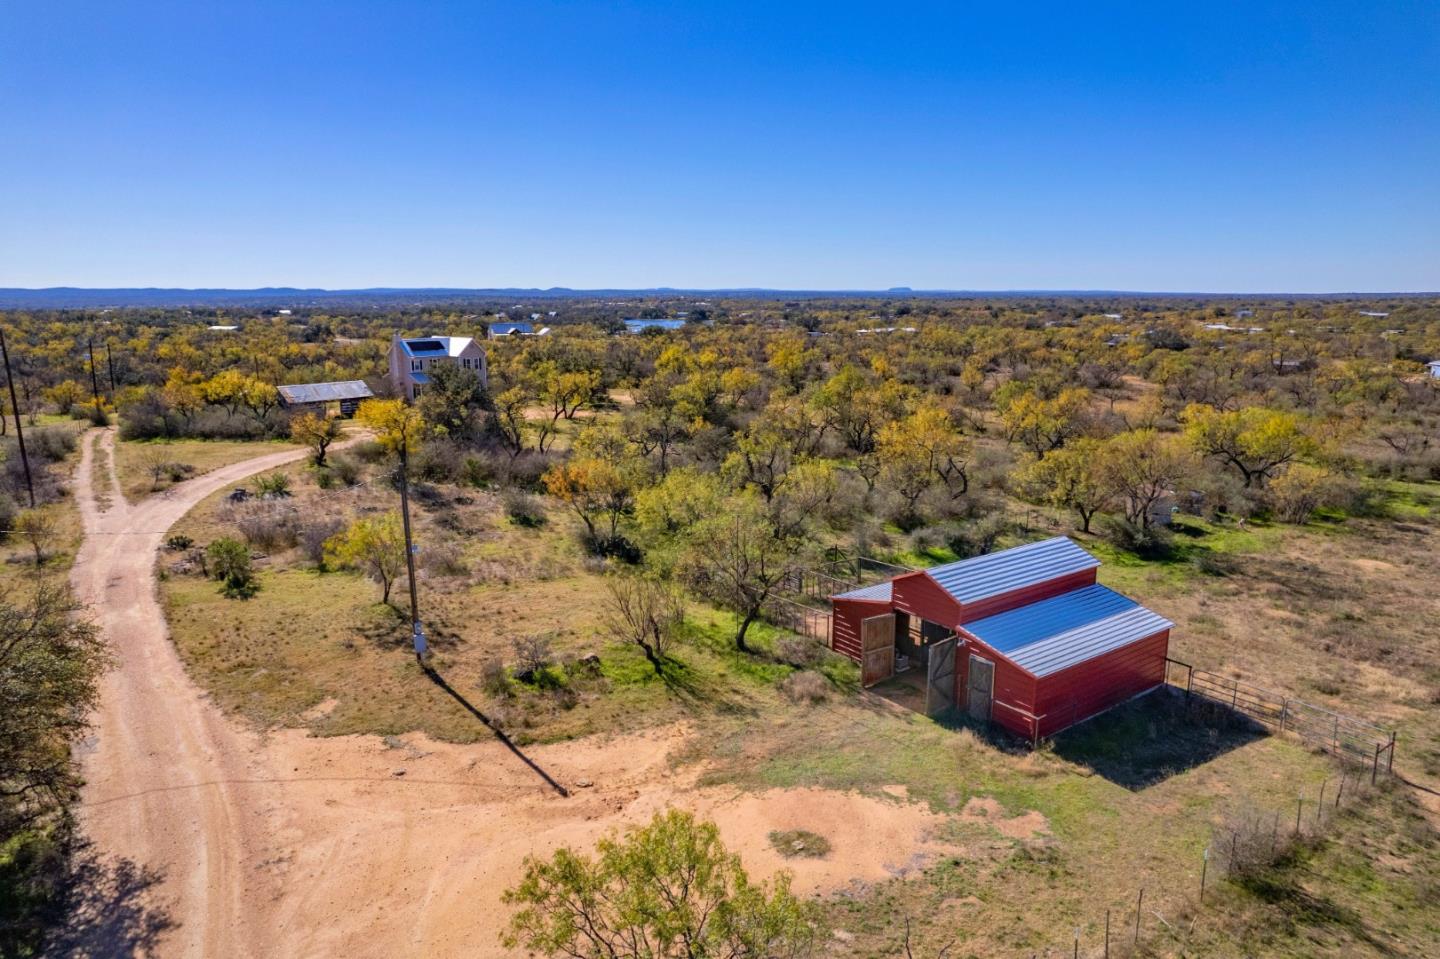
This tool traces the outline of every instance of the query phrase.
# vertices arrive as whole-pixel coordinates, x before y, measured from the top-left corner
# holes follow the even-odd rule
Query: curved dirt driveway
[[[301,449],[262,456],[206,474],[127,507],[112,474],[113,430],[87,434],[75,486],[86,532],[71,578],[117,654],[83,759],[87,783],[80,813],[83,827],[102,858],[124,858],[164,876],[125,907],[162,912],[172,927],[141,948],[114,935],[80,954],[230,957],[506,956],[496,937],[507,916],[499,894],[519,876],[525,855],[546,853],[563,844],[587,848],[604,831],[679,804],[717,820],[726,839],[757,875],[790,867],[801,892],[820,892],[917,868],[930,855],[956,852],[929,839],[940,819],[918,805],[807,788],[745,795],[729,789],[693,789],[698,769],[677,773],[667,759],[691,734],[684,726],[564,743],[529,751],[530,758],[573,793],[563,799],[498,741],[458,747],[417,736],[311,738],[299,730],[261,735],[224,716],[191,682],[168,638],[155,587],[154,559],[168,527],[210,493],[303,456]],[[765,838],[772,829],[820,831],[835,848],[825,860],[781,860]],[[92,488],[97,454],[109,478],[107,492]]]

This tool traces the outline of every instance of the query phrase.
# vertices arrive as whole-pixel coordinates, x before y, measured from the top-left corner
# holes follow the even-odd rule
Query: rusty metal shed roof
[[[1124,596],[1098,584],[1073,590],[1054,597],[966,624],[961,628],[1036,677],[1049,675],[1172,628],[1172,622]]]
[[[970,603],[1099,566],[1098,560],[1067,537],[1061,536],[977,557],[930,568],[925,572],[950,595],[962,603]]]
[[[287,385],[276,387],[285,405],[300,405],[372,398],[374,394],[362,380]]]

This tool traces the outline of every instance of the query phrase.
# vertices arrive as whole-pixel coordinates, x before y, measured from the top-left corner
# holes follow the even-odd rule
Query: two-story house
[[[389,356],[389,382],[396,395],[412,401],[422,392],[429,381],[427,371],[435,365],[445,363],[457,365],[477,372],[483,385],[488,386],[488,373],[485,349],[472,338],[447,336],[403,338],[397,334],[393,336]]]

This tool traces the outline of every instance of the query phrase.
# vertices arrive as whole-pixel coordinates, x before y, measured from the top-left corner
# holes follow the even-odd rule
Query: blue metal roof
[[[866,600],[872,601],[889,602],[892,598],[891,581],[887,581],[852,590],[832,597],[834,599]]]
[[[527,322],[509,322],[507,323],[497,323],[491,324],[489,330],[492,335],[509,335],[513,333],[528,334],[534,331],[531,323]]]
[[[657,328],[669,330],[681,329],[687,320],[681,319],[666,319],[624,318],[623,323],[631,333],[648,328]]]
[[[1173,626],[1171,622],[1125,596],[1097,584],[1070,591],[1055,597],[965,624],[962,628],[1026,671],[1038,677],[1049,675],[1145,638]]]
[[[949,594],[962,603],[971,603],[1083,570],[1097,568],[1101,562],[1068,538],[1062,536],[977,557],[930,568],[924,571]]]

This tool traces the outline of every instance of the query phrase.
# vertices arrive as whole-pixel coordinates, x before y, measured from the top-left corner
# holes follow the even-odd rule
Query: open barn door
[[[862,666],[862,686],[868,687],[891,677],[894,673],[896,616],[892,613],[863,619],[861,624]]]
[[[973,719],[988,722],[991,718],[995,667],[993,662],[971,654],[968,665],[967,706],[969,714]]]
[[[957,637],[951,637],[931,644],[929,650],[926,695],[926,714],[933,717],[945,715],[953,709],[955,689],[955,661],[957,649]]]

